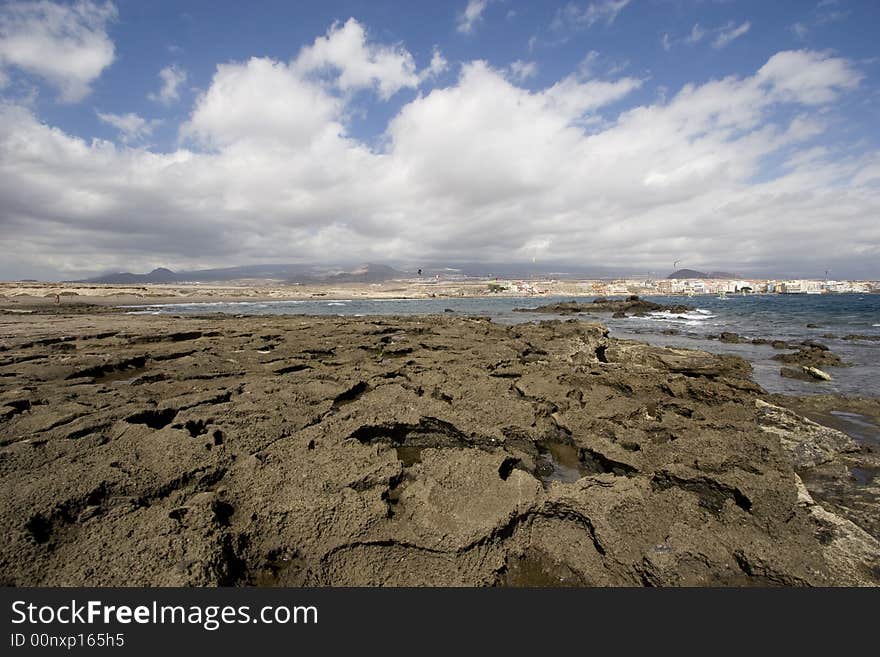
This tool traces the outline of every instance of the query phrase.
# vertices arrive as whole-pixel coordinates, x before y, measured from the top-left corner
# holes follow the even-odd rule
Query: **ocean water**
[[[729,296],[723,300],[713,296],[685,297],[644,297],[659,303],[691,305],[696,310],[681,314],[655,313],[648,316],[613,319],[608,314],[580,317],[606,324],[615,337],[634,339],[657,345],[694,348],[742,356],[753,364],[755,380],[768,391],[789,394],[834,394],[880,396],[880,341],[843,340],[849,334],[880,336],[880,295],[841,294],[837,295],[775,295]],[[156,314],[195,314],[214,313],[283,315],[288,314],[352,316],[444,314],[463,316],[486,316],[497,322],[507,324],[552,319],[553,314],[512,312],[514,308],[531,308],[560,301],[590,302],[595,297],[539,297],[520,298],[500,297],[373,300],[356,299],[180,304],[142,306],[133,312]],[[767,345],[728,344],[707,338],[723,331],[734,332],[746,338],[763,338],[797,342],[808,339],[824,343],[852,367],[827,368],[834,380],[826,383],[802,382],[778,376],[782,364],[771,357],[782,352]]]

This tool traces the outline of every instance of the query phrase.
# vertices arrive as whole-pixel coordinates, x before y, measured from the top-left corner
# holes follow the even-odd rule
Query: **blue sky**
[[[878,117],[880,102],[879,2],[844,1],[589,0],[580,2],[457,1],[453,2],[100,2],[96,1],[0,3],[0,161],[7,183],[0,183],[0,277],[62,276],[107,269],[180,268],[266,262],[525,262],[533,259],[640,272],[678,258],[690,265],[765,275],[811,274],[817,257],[841,276],[880,277]]]

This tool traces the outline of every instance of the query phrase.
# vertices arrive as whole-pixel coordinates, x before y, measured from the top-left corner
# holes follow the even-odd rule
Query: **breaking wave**
[[[649,313],[648,318],[653,320],[671,322],[694,324],[699,324],[716,316],[707,310],[701,309],[697,309],[694,311],[679,313],[675,313],[667,311],[661,311]]]

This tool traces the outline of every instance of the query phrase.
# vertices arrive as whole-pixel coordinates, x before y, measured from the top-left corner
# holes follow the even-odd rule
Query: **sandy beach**
[[[0,549],[0,580],[7,585],[460,585],[464,586],[569,585],[867,585],[880,583],[875,505],[848,506],[832,482],[845,459],[874,459],[841,431],[812,422],[752,382],[749,363],[739,358],[613,339],[601,323],[577,320],[506,326],[470,317],[167,317],[98,312],[119,297],[103,294],[103,306],[57,307],[33,294],[17,308],[6,287],[2,308],[30,310],[0,315],[0,529],[7,538]],[[825,479],[809,476],[822,467]]]

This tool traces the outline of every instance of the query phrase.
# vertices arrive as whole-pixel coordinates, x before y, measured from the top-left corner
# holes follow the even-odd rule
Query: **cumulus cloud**
[[[59,4],[43,0],[38,2],[17,2],[0,5],[0,65],[11,66],[44,79],[58,90],[61,102],[78,102],[90,93],[90,86],[114,60],[115,47],[106,30],[107,24],[117,17],[115,6],[109,2],[101,4],[87,0],[80,0],[72,4]]]
[[[369,41],[364,27],[353,18],[343,24],[334,24],[326,34],[302,49],[292,61],[287,63],[265,58],[253,58],[246,62],[219,65],[207,91],[200,95],[188,120],[181,128],[181,137],[192,139],[202,147],[217,148],[246,142],[266,146],[302,147],[325,140],[332,140],[345,134],[344,115],[347,94],[359,90],[372,90],[384,101],[403,88],[413,88],[446,70],[448,63],[436,47],[429,65],[418,73],[412,54],[399,45],[388,46]]]
[[[462,33],[469,34],[473,32],[476,26],[482,19],[483,14],[488,5],[491,0],[468,0],[466,7],[458,16],[457,21],[457,30]]]
[[[737,26],[731,23],[721,29],[718,35],[713,42],[712,46],[717,49],[723,48],[736,39],[746,34],[750,29],[751,25],[749,21],[746,21]]]
[[[569,76],[542,92],[549,104],[563,109],[564,114],[569,117],[572,122],[578,122],[595,110],[619,100],[641,86],[642,82],[637,79],[627,77],[612,81],[591,80],[584,82],[573,76]]]
[[[542,89],[528,90],[508,73],[480,61],[466,62],[453,82],[421,93],[404,104],[388,124],[378,148],[349,135],[350,99],[335,77],[316,76],[311,66],[262,58],[221,65],[183,128],[190,141],[170,153],[100,141],[87,141],[42,122],[26,107],[0,105],[0,260],[68,272],[88,268],[150,269],[157,261],[180,267],[292,261],[529,262],[539,248],[542,258],[556,262],[650,269],[686,255],[693,266],[757,271],[789,268],[823,253],[823,267],[866,267],[880,256],[878,154],[846,159],[826,157],[811,140],[824,130],[829,104],[858,84],[859,73],[845,60],[827,53],[797,51],[778,53],[752,74],[686,85],[662,101],[615,111],[616,104],[643,84],[637,79],[582,80],[574,73]],[[370,70],[376,49],[367,45],[349,63],[357,70]],[[381,86],[371,72],[352,79],[381,95]],[[767,160],[784,161],[784,166],[767,171]]]
[[[518,81],[523,81],[536,75],[538,68],[537,63],[533,61],[516,60],[509,66],[511,75]]]
[[[832,102],[842,92],[856,88],[863,76],[851,67],[847,61],[840,58],[832,57],[827,53],[804,50],[782,52],[775,55],[758,71],[756,78],[760,81],[771,86],[777,95],[786,100],[808,105],[817,105]]]
[[[187,72],[174,64],[172,64],[160,70],[158,75],[161,81],[161,87],[158,92],[148,94],[148,99],[168,105],[180,99],[179,90],[180,86],[187,81]]]
[[[343,105],[341,101],[327,92],[319,82],[307,79],[289,65],[266,58],[253,58],[244,63],[223,64],[219,66],[207,91],[198,98],[190,118],[181,128],[182,136],[193,138],[203,146],[218,148],[245,141],[266,145],[275,143],[290,147],[301,146],[325,137],[332,138],[345,131],[339,121]]]
[[[449,67],[448,62],[437,47],[435,46],[432,52],[432,57],[428,66],[420,72],[419,77],[420,81],[423,82],[429,79],[434,78],[447,71]]]
[[[419,86],[419,78],[412,55],[401,46],[393,45],[389,46],[369,42],[364,27],[352,17],[344,25],[334,24],[324,37],[319,37],[312,45],[303,48],[293,63],[292,70],[301,75],[306,75],[330,71],[335,74],[335,85],[344,92],[368,88],[376,88],[383,99],[388,99],[402,88]]]
[[[124,143],[135,142],[139,141],[151,135],[154,128],[161,124],[161,120],[158,119],[148,120],[134,113],[118,114],[96,112],[99,119],[103,122],[117,129],[121,139]]]

